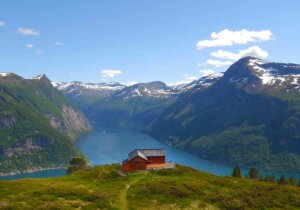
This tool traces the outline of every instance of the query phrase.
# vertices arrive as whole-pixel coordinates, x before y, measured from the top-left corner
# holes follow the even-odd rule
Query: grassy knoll
[[[174,169],[169,169],[157,171],[140,172],[121,176],[118,172],[119,165],[108,165],[104,166],[99,166],[80,172],[76,172],[70,175],[56,178],[36,179],[25,179],[13,181],[0,181],[0,209],[300,209],[300,188],[296,186],[282,186],[276,183],[262,182],[250,179],[227,177],[220,177],[186,167],[182,166],[178,166]]]

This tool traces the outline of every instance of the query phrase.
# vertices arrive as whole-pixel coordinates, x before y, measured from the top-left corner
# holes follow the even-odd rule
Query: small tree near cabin
[[[279,180],[278,183],[281,185],[285,185],[286,184],[286,180],[284,176],[285,175],[282,175]]]
[[[241,178],[242,176],[239,166],[235,166],[233,170],[232,176],[235,177]]]
[[[252,179],[258,179],[259,178],[259,174],[256,168],[251,168],[248,173],[249,174],[249,178]]]
[[[67,174],[70,174],[76,171],[79,171],[84,170],[88,168],[88,163],[84,158],[80,157],[74,157],[74,159],[73,157],[69,163],[68,169],[67,170]]]

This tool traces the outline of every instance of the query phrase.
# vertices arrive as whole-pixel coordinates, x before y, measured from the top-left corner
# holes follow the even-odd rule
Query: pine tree
[[[252,179],[258,179],[259,178],[259,174],[256,168],[251,168],[248,173],[251,180]]]
[[[284,176],[285,175],[282,175],[279,180],[278,183],[281,185],[285,185],[286,184],[286,180]]]
[[[241,178],[242,176],[239,166],[235,166],[233,170],[232,176],[235,177]]]

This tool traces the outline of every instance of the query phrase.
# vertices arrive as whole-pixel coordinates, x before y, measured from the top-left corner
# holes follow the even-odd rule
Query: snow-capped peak
[[[193,88],[197,87],[198,89],[202,88],[206,88],[211,86],[218,80],[222,77],[223,77],[224,73],[222,72],[218,72],[220,73],[216,73],[212,74],[202,77],[197,80],[195,80],[187,84],[181,84],[173,86],[173,88],[177,90],[182,93],[183,92],[185,92]]]
[[[31,79],[37,80],[41,80],[44,76],[45,78],[45,74],[40,74],[42,75],[39,75],[35,77],[34,77]]]
[[[253,67],[254,66],[261,65],[269,63],[270,62],[261,59],[255,58],[250,58],[248,62],[248,65]]]
[[[168,86],[164,83],[162,82],[156,81],[154,82],[144,83],[140,83],[130,86],[127,87],[120,91],[116,92],[114,96],[118,97],[122,97],[125,101],[126,100],[137,97],[144,97],[163,98],[168,98],[172,96],[173,95],[177,94],[177,91],[176,91],[172,88]]]
[[[92,95],[98,95],[105,96],[110,95],[117,91],[121,90],[126,87],[125,86],[119,83],[85,83],[76,81],[72,82],[53,82],[52,80],[52,86],[65,93],[66,94],[71,95],[74,97],[76,97],[83,94]]]
[[[293,84],[299,84],[298,78],[300,78],[300,65],[293,64],[273,63],[268,62],[260,59],[251,58],[248,62],[248,66],[253,69],[256,74],[260,79],[262,83],[262,85],[273,85],[275,84],[282,85],[290,80],[293,80]]]
[[[5,77],[11,74],[12,73],[0,72],[0,76],[3,77]]]

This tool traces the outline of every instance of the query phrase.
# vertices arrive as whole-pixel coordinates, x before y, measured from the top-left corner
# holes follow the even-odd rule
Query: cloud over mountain
[[[250,56],[260,58],[265,58],[269,56],[268,52],[263,50],[258,46],[253,46],[244,50],[240,50],[238,53],[228,52],[230,51],[218,50],[216,51],[211,53],[210,55],[217,58],[222,59],[226,59],[235,61],[243,57]]]
[[[210,69],[203,69],[199,71],[203,77],[210,75],[214,73],[214,70]]]
[[[251,31],[244,29],[237,31],[232,31],[228,29],[225,29],[219,32],[215,32],[211,33],[210,38],[210,39],[198,41],[196,45],[197,49],[200,50],[207,48],[215,47],[228,46],[246,44],[250,42],[261,42],[270,40],[273,36],[271,31],[267,30]]]
[[[119,75],[123,74],[124,73],[120,70],[102,70],[101,72],[101,76],[104,78],[113,78]]]

